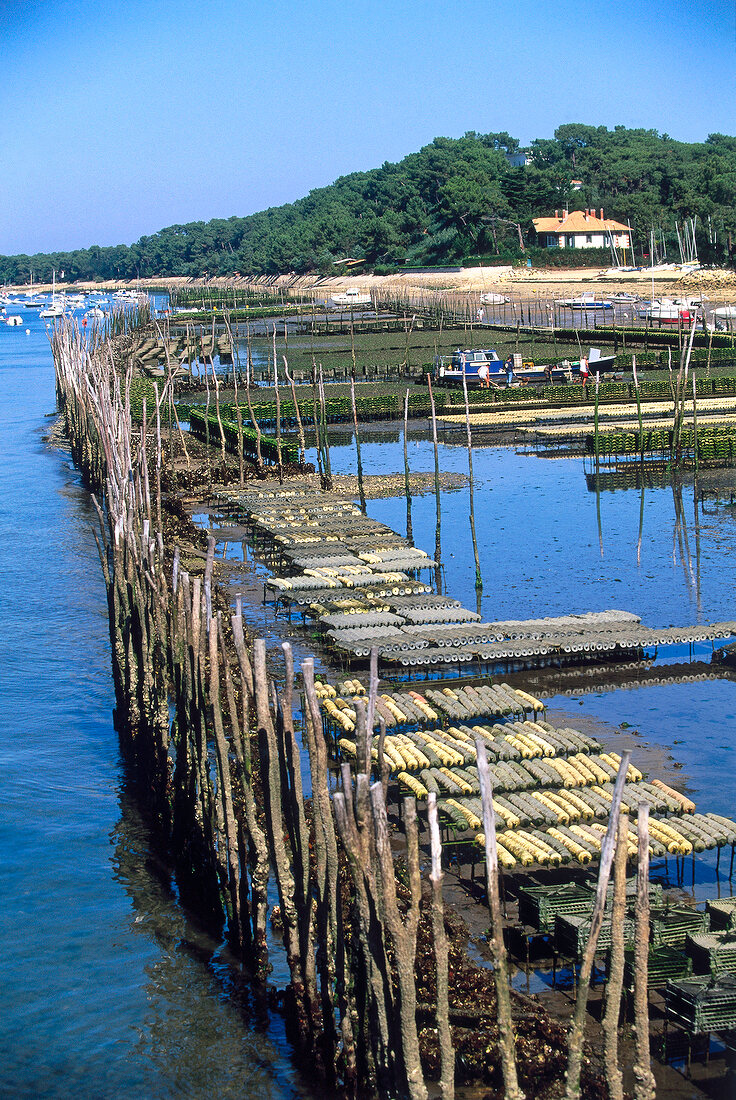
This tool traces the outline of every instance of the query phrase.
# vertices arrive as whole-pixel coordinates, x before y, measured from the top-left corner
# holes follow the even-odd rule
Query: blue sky
[[[0,254],[128,243],[171,224],[249,213],[293,200],[343,174],[397,160],[437,137],[506,130],[525,144],[567,122],[651,128],[683,141],[703,141],[711,131],[736,134],[736,5],[733,0],[565,0],[481,0],[475,3],[447,0],[303,0],[221,0],[216,4],[177,0],[0,0]]]

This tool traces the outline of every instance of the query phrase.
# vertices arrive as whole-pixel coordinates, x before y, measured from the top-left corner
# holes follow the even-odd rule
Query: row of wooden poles
[[[190,577],[163,538],[161,486],[165,449],[161,426],[164,392],[140,430],[133,431],[130,416],[130,378],[115,371],[111,346],[90,348],[71,324],[57,329],[53,339],[58,398],[76,461],[94,494],[99,518],[98,544],[107,590],[118,727],[123,751],[137,785],[163,828],[175,859],[183,901],[222,926],[233,948],[261,990],[269,969],[269,887],[275,882],[289,975],[286,995],[294,1040],[324,1082],[348,1095],[368,1087],[379,1097],[426,1098],[416,1019],[417,930],[423,906],[430,910],[436,972],[436,1017],[443,1098],[453,1097],[455,1061],[450,1023],[450,992],[438,807],[432,794],[426,810],[432,860],[428,888],[423,891],[417,810],[413,797],[402,804],[409,900],[402,900],[394,863],[387,806],[387,774],[379,751],[379,780],[371,780],[371,735],[379,676],[374,652],[368,702],[357,701],[357,767],[342,766],[340,789],[330,795],[329,769],[311,658],[302,662],[303,720],[312,794],[307,801],[295,724],[295,677],[290,645],[284,643],[285,679],[280,691],[268,674],[265,641],[246,639],[240,603],[232,614],[213,583],[215,541],[210,538],[203,577]],[[613,948],[606,1019],[606,1062],[610,1096],[622,1097],[617,1042],[622,983],[627,828],[618,811],[629,756],[624,752],[603,850],[590,939],[584,957],[575,1015],[570,1029],[566,1096],[579,1097],[587,996],[614,855]],[[476,743],[484,813],[486,870],[499,1024],[499,1056],[508,1099],[521,1098],[499,888],[490,774],[482,739]],[[640,806],[636,965],[637,1097],[652,1097],[647,1003],[648,900],[648,805]]]
[[[535,295],[525,298],[520,297],[498,302],[484,303],[481,291],[454,290],[434,290],[425,288],[393,287],[389,285],[374,295],[376,307],[398,313],[407,312],[436,319],[454,320],[470,325],[477,321],[481,312],[488,321],[505,326],[520,324],[527,327],[568,329],[574,327],[573,319],[577,317],[582,321],[582,327],[617,328],[616,309],[598,309],[585,305],[574,309],[553,299]],[[640,326],[643,330],[654,327],[651,317],[646,316]],[[623,307],[631,312],[637,307],[635,302]],[[637,327],[632,314],[627,328]],[[688,329],[680,322],[678,326],[680,331]]]

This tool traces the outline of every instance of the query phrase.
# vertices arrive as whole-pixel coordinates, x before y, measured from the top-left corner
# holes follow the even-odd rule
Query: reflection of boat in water
[[[599,299],[591,294],[584,294],[577,297],[555,300],[555,305],[575,310],[607,310],[613,308],[612,302],[607,299]]]
[[[463,374],[469,386],[481,384],[480,367],[488,366],[490,384],[497,388],[517,384],[535,383],[542,384],[564,384],[580,379],[580,361],[565,360],[544,364],[525,359],[521,354],[512,355],[513,363],[512,379],[509,383],[507,362],[501,359],[495,349],[479,350],[457,350],[453,354],[436,356],[434,362],[434,380],[441,385],[462,384]],[[590,347],[588,361],[591,377],[598,373],[611,373],[615,368],[615,355],[601,356],[599,348]]]

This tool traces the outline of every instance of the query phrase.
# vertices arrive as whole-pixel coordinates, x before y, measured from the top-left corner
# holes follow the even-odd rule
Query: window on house
[[[593,235],[590,234],[586,235],[586,244],[592,244],[592,236]]]

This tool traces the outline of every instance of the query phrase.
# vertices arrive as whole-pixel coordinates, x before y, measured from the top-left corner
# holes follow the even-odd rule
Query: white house
[[[512,152],[507,152],[504,154],[509,165],[512,168],[524,167],[532,163],[533,159],[532,155],[523,151]]]
[[[555,217],[544,217],[532,219],[540,247],[581,249],[590,248],[609,248],[612,239],[615,248],[627,249],[630,245],[630,231],[628,227],[612,219],[605,219],[602,208],[598,217],[593,209],[569,211],[555,211]]]

